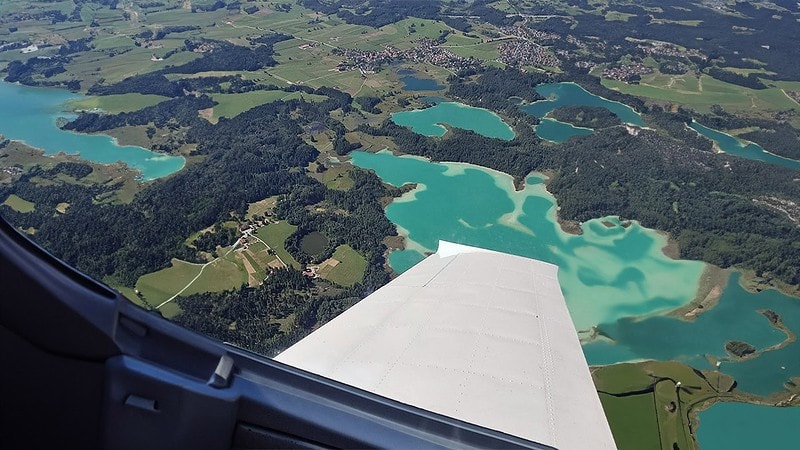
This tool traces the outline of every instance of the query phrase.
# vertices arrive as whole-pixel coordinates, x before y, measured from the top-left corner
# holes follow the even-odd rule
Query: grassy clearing
[[[144,275],[137,280],[136,287],[144,298],[151,304],[157,305],[170,298],[182,289],[195,277],[199,274],[202,265],[192,264],[173,258],[171,266],[162,270]]]
[[[332,167],[321,174],[321,180],[327,188],[344,191],[350,189],[353,185],[353,181],[349,174],[349,168],[346,166],[341,165]]]
[[[126,112],[136,111],[146,107],[154,105],[168,99],[166,97],[155,95],[144,95],[136,93],[130,93],[128,94],[112,95],[86,98],[69,102],[67,107],[73,111],[99,109],[111,114]]]
[[[604,369],[602,377],[598,377],[595,382],[597,390],[614,394],[618,394],[633,391],[647,385],[652,382],[652,378],[645,373],[639,365],[633,364],[617,364],[612,369]]]
[[[182,290],[181,296],[188,296],[194,294],[206,292],[218,292],[237,288],[248,281],[243,267],[231,254],[206,265],[204,269],[202,265],[190,263],[173,258],[171,267],[159,271],[144,275],[137,280],[136,286],[144,300],[156,307]],[[161,307],[159,311],[167,317],[171,317],[180,312],[178,305],[173,301]],[[228,250],[223,248],[223,254]]]
[[[321,277],[343,286],[352,286],[358,282],[362,281],[367,264],[366,260],[363,256],[347,245],[342,245],[337,248],[332,257],[340,263],[333,267],[327,266],[320,274]]]
[[[286,250],[284,246],[286,238],[296,231],[297,227],[285,221],[273,223],[259,229],[256,234],[260,238],[269,245],[284,262],[291,265],[298,270],[301,266]]]
[[[287,333],[291,331],[295,326],[296,313],[290,313],[287,317],[280,319],[275,318],[270,321],[270,323],[276,323],[280,324],[280,331]]]
[[[205,292],[219,292],[231,289],[235,289],[247,283],[247,279],[246,272],[240,262],[236,260],[233,253],[223,258],[218,259],[207,266],[200,277],[185,291],[181,294],[184,296]],[[223,255],[228,250],[222,250]]]
[[[774,75],[777,73],[769,71],[765,69],[740,68],[734,67],[723,67],[724,70],[746,76],[752,74]]]
[[[251,219],[255,216],[262,216],[269,212],[270,214],[275,206],[278,200],[278,196],[272,196],[262,200],[258,201],[248,204],[248,209],[246,215],[246,219]]]
[[[616,21],[627,22],[632,17],[636,17],[636,14],[624,13],[616,11],[610,11],[605,14],[605,21]]]
[[[213,94],[211,98],[219,104],[213,108],[213,122],[216,122],[220,117],[232,118],[248,110],[261,105],[279,100],[302,99],[311,102],[316,102],[325,100],[326,96],[296,92],[292,92],[288,93],[280,90],[268,90],[264,91],[255,91],[237,94]]]
[[[15,211],[21,213],[27,213],[35,211],[35,204],[24,199],[14,194],[10,194],[2,204],[6,205]]]

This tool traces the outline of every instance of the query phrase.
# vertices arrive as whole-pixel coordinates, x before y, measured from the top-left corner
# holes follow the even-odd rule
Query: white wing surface
[[[281,362],[414,406],[562,449],[614,449],[615,445],[558,283],[556,266],[536,260],[449,243],[441,242],[437,252],[276,357]]]

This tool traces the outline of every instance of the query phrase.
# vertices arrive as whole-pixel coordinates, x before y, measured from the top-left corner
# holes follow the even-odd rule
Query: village
[[[375,73],[381,69],[383,65],[396,61],[423,63],[439,66],[454,72],[481,67],[481,61],[473,57],[462,57],[447,49],[440,46],[437,40],[423,38],[416,42],[416,47],[405,50],[400,50],[392,46],[386,46],[382,51],[370,51],[341,48],[337,48],[332,52],[346,57],[344,61],[337,66],[338,71],[360,70],[363,75]]]

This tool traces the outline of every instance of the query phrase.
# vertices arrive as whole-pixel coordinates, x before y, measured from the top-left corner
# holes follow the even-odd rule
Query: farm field
[[[343,286],[349,287],[361,281],[363,278],[367,263],[363,256],[347,245],[342,245],[337,248],[332,257],[332,259],[339,262],[335,266],[328,265],[318,273],[321,277]]]
[[[146,107],[155,105],[168,98],[156,95],[144,95],[136,93],[130,93],[128,94],[113,95],[89,97],[67,103],[67,108],[74,111],[98,109],[110,114],[114,114],[139,110]]]
[[[173,259],[170,267],[151,273],[144,275],[137,280],[136,288],[141,294],[150,304],[157,305],[170,298],[182,289],[194,278],[200,273],[202,265],[198,264],[193,264],[177,259]]]
[[[641,363],[629,363],[593,368],[592,375],[614,436],[620,449],[671,448],[674,442],[682,449],[693,449],[697,447],[689,431],[697,428],[697,423],[689,424],[689,411],[712,397],[726,398],[730,401],[744,401],[743,395],[733,392],[733,378],[715,371],[701,372],[681,363],[648,361]],[[679,379],[682,385],[676,385]]]
[[[704,74],[698,78],[691,74],[680,75],[676,76],[662,74],[657,72],[642,77],[640,84],[636,85],[609,79],[603,79],[602,84],[607,87],[624,93],[662,101],[678,103],[704,113],[710,112],[711,105],[717,104],[729,111],[733,112],[737,111],[752,114],[759,111],[778,111],[798,107],[796,103],[789,98],[777,87],[759,90],[750,89],[717,80],[710,76]]]
[[[600,399],[607,416],[619,450],[656,449],[660,447],[658,424],[655,412],[656,407],[652,393],[648,393],[623,397],[617,397],[609,394],[599,393]]]
[[[281,100],[303,99],[311,102],[324,100],[326,97],[321,95],[309,94],[301,92],[286,92],[279,90],[268,90],[234,94],[215,94],[210,97],[219,104],[213,107],[212,123],[217,122],[220,117],[232,118],[246,111],[263,104]]]
[[[302,266],[286,251],[284,246],[286,238],[298,228],[284,221],[280,221],[260,228],[255,234],[269,245],[284,262],[293,266],[294,268],[298,269]]]
[[[237,288],[246,282],[246,273],[231,253],[206,265],[190,263],[173,258],[171,267],[141,276],[135,285],[147,303],[157,307],[180,292],[184,296],[205,292],[220,292],[225,290]],[[163,315],[171,317],[179,312],[177,304],[173,301],[159,308]],[[225,254],[228,250],[222,248],[221,252]]]

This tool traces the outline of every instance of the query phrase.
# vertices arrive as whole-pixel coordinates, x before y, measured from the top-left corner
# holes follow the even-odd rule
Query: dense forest
[[[564,106],[555,109],[550,112],[550,116],[559,121],[569,123],[575,126],[589,128],[606,128],[623,124],[616,115],[605,108],[588,106]]]
[[[236,290],[219,293],[205,293],[182,297],[177,300],[182,312],[172,319],[185,327],[261,354],[272,356],[299,340],[318,326],[330,320],[358,301],[359,297],[346,290],[333,295],[318,295],[311,280],[298,271],[290,268],[271,271],[266,281],[257,288],[242,287]],[[282,330],[278,320],[289,318],[293,313],[295,317],[294,324],[289,330]]]
[[[183,243],[187,235],[245,212],[248,203],[274,195],[280,195],[275,215],[299,226],[294,241],[315,230],[330,238],[331,248],[346,243],[366,257],[368,264],[362,281],[349,289],[336,288],[323,295],[313,294],[309,279],[293,269],[272,271],[262,286],[219,293],[199,294],[178,300],[182,311],[174,320],[190,328],[258,352],[273,353],[296,341],[313,327],[328,320],[388,281],[388,273],[384,270],[385,236],[397,234],[383,212],[381,198],[398,194],[397,190],[385,187],[374,174],[354,169],[350,174],[355,186],[346,191],[330,190],[305,174],[303,169],[318,153],[301,139],[304,124],[319,120],[343,102],[352,103],[350,95],[323,88],[330,100],[313,104],[295,100],[264,105],[213,125],[204,121],[194,121],[187,138],[199,144],[197,152],[206,158],[165,179],[152,182],[128,204],[108,204],[101,201],[119,185],[83,186],[75,182],[91,174],[91,166],[78,163],[62,163],[49,170],[34,167],[13,185],[0,187],[0,199],[14,193],[37,204],[35,211],[23,214],[1,205],[2,214],[18,226],[36,228],[35,240],[64,260],[96,278],[110,280],[132,286],[141,275],[167,266],[172,256],[193,261],[198,250],[207,251],[218,244],[227,244],[238,235],[230,232],[207,233],[194,240],[192,249]],[[273,319],[284,319],[293,312],[296,316],[294,328],[282,331]],[[173,100],[196,114],[193,96]],[[69,212],[53,215],[58,203],[69,202]],[[110,115],[108,121],[115,123],[128,122],[125,115]],[[305,259],[302,250],[290,247],[301,261]],[[45,184],[32,182],[33,178],[51,180]]]
[[[164,101],[152,106],[128,113],[121,113],[116,115],[93,113],[82,113],[74,120],[65,124],[62,128],[82,132],[97,132],[121,127],[153,124],[157,127],[164,127],[169,123],[185,126],[200,123],[197,112],[199,110],[209,108],[217,104],[208,97],[204,95],[199,97],[191,96],[185,96]]]
[[[767,78],[800,79],[800,59],[785,57],[785,52],[769,50],[785,48],[800,33],[800,25],[788,15],[784,20],[775,20],[776,10],[758,7],[749,2],[738,2],[727,7],[732,10],[727,13],[677,0],[645,0],[632,5],[613,5],[608,9],[631,14],[621,27],[618,22],[606,20],[603,14],[590,13],[594,8],[584,2],[586,11],[576,12],[574,16],[563,16],[552,7],[536,3],[518,6],[524,13],[554,16],[536,25],[536,29],[555,33],[562,36],[570,35],[585,38],[598,37],[606,41],[606,50],[604,55],[586,55],[600,62],[614,62],[626,54],[637,54],[635,39],[648,39],[673,43],[689,48],[697,48],[708,56],[707,62],[718,61],[728,66],[746,68],[760,68],[751,61],[761,61],[767,69],[780,75],[760,75]],[[569,48],[569,43],[565,40],[555,41],[556,48]],[[686,25],[680,21],[698,21],[703,25],[693,27]],[[750,84],[755,81],[743,76],[741,82]],[[738,29],[747,32],[731,32]]]
[[[448,78],[449,88],[447,94],[451,97],[473,106],[485,108],[512,116],[523,118],[527,115],[533,123],[537,123],[535,118],[529,116],[521,111],[511,99],[516,98],[520,101],[531,102],[544,99],[535,89],[537,85],[552,81],[552,77],[545,74],[526,74],[515,69],[485,68],[478,74],[470,74],[454,75]]]

